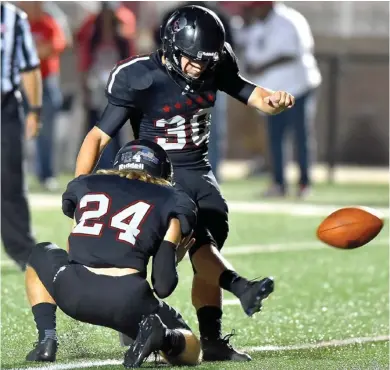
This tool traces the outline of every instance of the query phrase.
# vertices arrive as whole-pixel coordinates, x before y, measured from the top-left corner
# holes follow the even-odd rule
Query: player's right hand
[[[264,98],[264,102],[271,107],[275,109],[275,112],[279,113],[285,110],[293,107],[295,103],[295,99],[294,96],[287,92],[283,91],[276,91],[272,93],[274,94],[268,96]]]

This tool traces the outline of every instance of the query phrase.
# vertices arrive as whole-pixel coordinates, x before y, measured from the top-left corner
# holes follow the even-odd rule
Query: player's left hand
[[[25,136],[27,140],[29,140],[38,136],[40,127],[41,127],[40,122],[39,116],[34,113],[30,112],[26,117],[25,126]]]
[[[264,98],[264,102],[271,107],[275,109],[275,113],[278,113],[293,107],[295,103],[295,99],[294,96],[284,91],[277,91],[270,95]]]

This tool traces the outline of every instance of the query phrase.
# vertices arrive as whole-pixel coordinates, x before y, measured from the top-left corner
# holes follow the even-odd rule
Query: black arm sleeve
[[[256,85],[242,77],[239,72],[239,68],[237,63],[237,59],[231,47],[228,43],[225,43],[224,52],[224,59],[218,67],[216,73],[216,77],[217,85],[218,89],[225,92],[234,98],[245,104],[247,104],[250,96],[256,87]]]
[[[126,122],[131,116],[132,112],[132,108],[114,105],[110,103],[108,103],[102,114],[100,121],[95,125],[98,127],[110,137],[114,137],[123,126]]]
[[[178,283],[178,276],[176,268],[176,264],[177,260],[176,255],[176,247],[173,243],[164,240],[161,244],[158,250],[153,259],[153,263],[152,272],[151,278],[155,293],[158,297],[162,299],[167,297],[172,294],[176,287]]]

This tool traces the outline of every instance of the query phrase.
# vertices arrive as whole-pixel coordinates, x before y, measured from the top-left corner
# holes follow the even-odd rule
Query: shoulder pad
[[[239,69],[238,67],[237,58],[230,44],[226,42],[225,43],[223,51],[222,60],[217,69],[217,75],[222,78],[227,78],[223,75],[226,73],[238,73]]]
[[[233,64],[237,64],[237,58],[231,46],[228,42],[225,42],[223,50],[223,55],[224,61],[229,61],[235,63]]]
[[[136,90],[144,90],[148,88],[152,84],[153,80],[148,67],[148,62],[151,56],[147,55],[145,56],[137,56],[126,59],[117,63],[112,71],[113,74],[117,74],[123,71],[126,76],[129,88]]]
[[[138,69],[137,73],[131,73],[128,78],[130,88],[136,90],[140,91],[148,89],[152,84],[153,83],[153,79],[152,75],[148,69],[144,66],[137,68]]]
[[[112,70],[106,86],[106,95],[109,102],[115,105],[132,107],[137,105],[137,92],[140,91],[145,90],[150,87],[153,82],[152,77],[145,62],[147,62],[150,58],[148,55],[143,57],[136,57],[125,60],[118,63],[115,66]]]

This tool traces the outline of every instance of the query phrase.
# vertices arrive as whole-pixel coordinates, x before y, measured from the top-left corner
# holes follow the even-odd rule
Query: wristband
[[[41,114],[42,107],[38,107],[36,106],[34,107],[30,107],[29,111],[30,113],[34,113],[38,115],[39,117]]]

